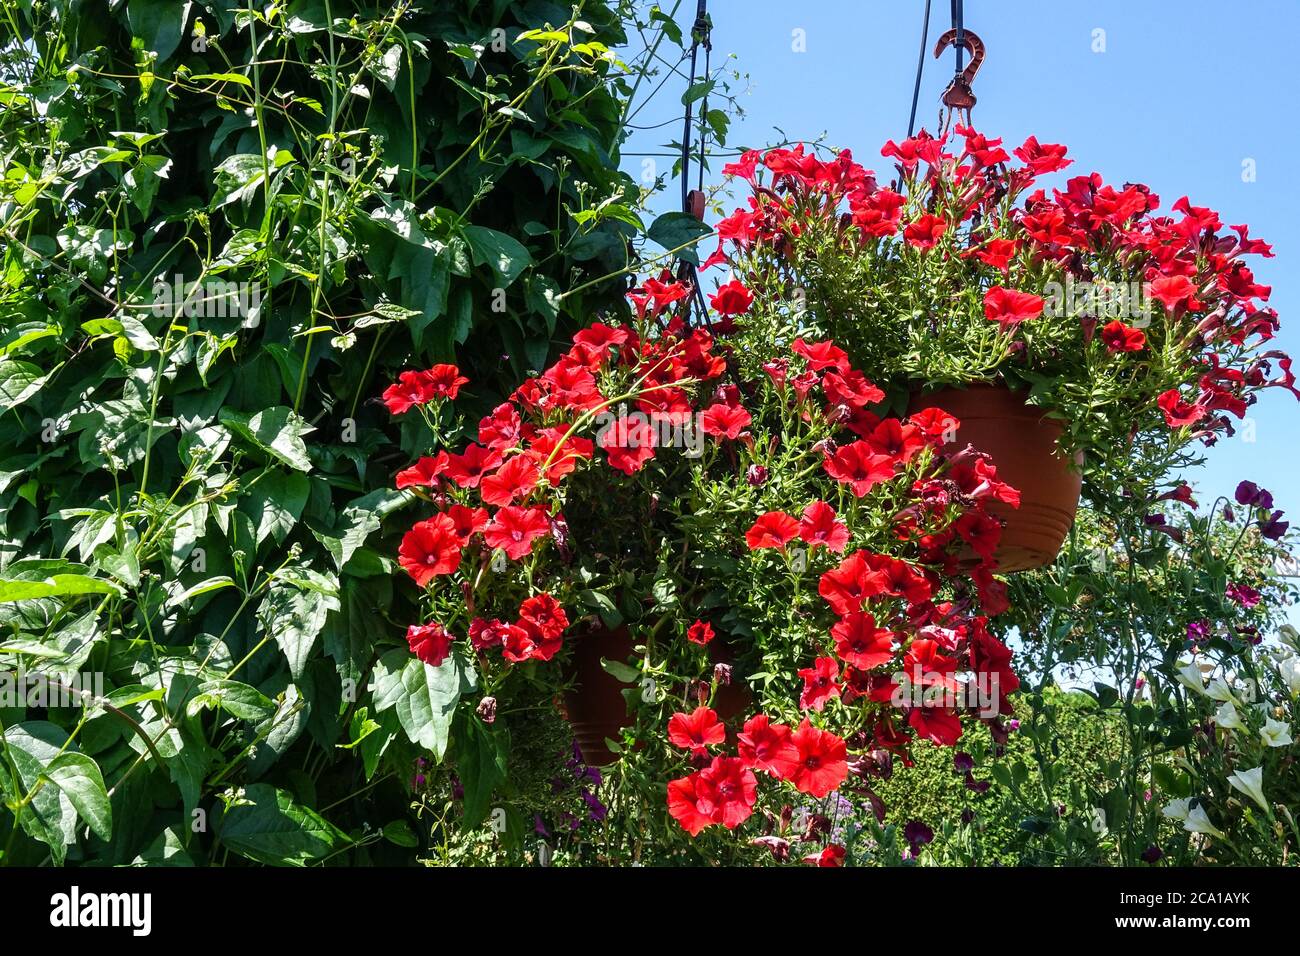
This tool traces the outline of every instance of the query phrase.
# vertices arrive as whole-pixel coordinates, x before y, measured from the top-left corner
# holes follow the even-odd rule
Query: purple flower
[[[1286,533],[1290,523],[1279,521],[1283,514],[1282,510],[1274,510],[1267,519],[1260,519],[1259,526],[1262,536],[1271,540],[1278,540]]]
[[[1235,513],[1230,504],[1225,504],[1222,510],[1223,519],[1227,522],[1231,523],[1231,522],[1235,521]]]
[[[1240,505],[1270,510],[1273,506],[1273,498],[1270,492],[1257,486],[1253,481],[1241,481],[1234,494],[1235,499]]]
[[[979,780],[974,777],[972,773],[968,772],[965,775],[965,784],[966,788],[976,793],[984,793],[990,788],[990,782],[986,780]]]
[[[922,846],[933,841],[934,835],[933,830],[920,820],[911,820],[904,827],[904,837],[908,843],[913,856],[918,855]]]
[[[598,822],[604,820],[607,814],[607,809],[594,794],[584,788],[581,792],[581,796],[588,808],[588,814],[591,820]]]
[[[550,834],[544,823],[540,814],[535,814],[534,819],[534,832],[543,837],[549,838]]]
[[[1202,619],[1188,624],[1186,630],[1187,640],[1191,645],[1196,645],[1208,639],[1210,632],[1210,623],[1206,620]]]
[[[1157,846],[1153,844],[1144,850],[1140,856],[1143,861],[1149,864],[1153,864],[1159,861],[1164,855],[1163,851]]]
[[[959,773],[965,773],[971,771],[974,766],[974,762],[973,758],[968,752],[958,751],[953,754],[953,763],[955,771]]]
[[[752,486],[756,487],[766,483],[768,476],[768,469],[760,465],[754,464],[747,469],[745,477],[747,483]]]
[[[426,779],[425,775],[421,774],[416,774],[413,780],[413,787],[417,788],[425,786]]]
[[[464,788],[462,783],[458,777],[453,775],[451,781],[453,798],[457,800],[464,800]]]
[[[1008,724],[1010,731],[1019,731],[1020,723],[1018,719],[1011,719]]]
[[[1250,609],[1257,605],[1261,599],[1261,595],[1259,591],[1248,586],[1232,583],[1227,586],[1225,594],[1227,598],[1237,603],[1245,609]]]

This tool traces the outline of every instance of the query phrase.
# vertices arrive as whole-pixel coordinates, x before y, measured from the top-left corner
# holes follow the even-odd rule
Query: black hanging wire
[[[931,6],[931,0],[926,0],[918,61],[912,101],[908,127],[908,139],[914,135],[915,121],[924,66],[928,49],[928,28],[930,20]]]
[[[698,209],[692,209],[692,194],[690,188],[690,174],[692,122],[694,117],[694,99],[686,104],[681,145],[681,194],[682,212],[703,217],[703,176],[706,151],[705,132],[708,99],[707,92],[702,99],[699,117],[699,164]],[[691,32],[692,38],[688,91],[695,86],[699,51],[702,46],[705,52],[705,78],[709,78],[711,66],[711,22],[707,10],[707,0],[698,0],[696,17]],[[693,292],[686,309],[686,322],[690,324],[694,307],[698,306],[702,319],[707,318],[707,307],[699,281],[697,266],[683,258],[679,261],[678,280],[691,283]]]
[[[951,8],[952,28],[955,32],[954,48],[956,57],[956,65],[955,74],[961,74],[963,67],[964,48],[963,44],[964,38],[964,19],[963,0],[951,0]]]

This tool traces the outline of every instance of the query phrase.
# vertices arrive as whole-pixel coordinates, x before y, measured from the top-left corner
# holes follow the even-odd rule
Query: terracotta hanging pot
[[[577,637],[566,675],[575,685],[564,696],[564,710],[584,759],[590,765],[604,766],[614,762],[619,758],[606,744],[606,738],[617,740],[622,729],[632,723],[624,692],[635,687],[617,678],[602,667],[601,659],[625,662],[633,655],[635,642],[625,625],[614,630],[598,626]],[[713,705],[721,721],[727,721],[745,712],[753,699],[744,683],[734,676],[730,686],[718,688]],[[732,663],[734,655],[730,645],[716,637],[709,645],[710,660],[714,663]]]
[[[996,555],[1001,573],[1030,570],[1053,562],[1075,518],[1082,485],[1082,453],[1076,454],[1074,465],[1056,452],[1056,443],[1062,432],[1060,423],[1044,418],[1042,409],[1026,403],[1024,395],[1001,385],[978,384],[963,388],[946,388],[930,393],[914,393],[908,407],[909,414],[935,406],[955,416],[961,423],[952,449],[971,444],[990,456],[1000,479],[1020,490],[1021,504],[1017,510],[997,501],[990,504],[989,513],[1006,522]]]
[[[628,629],[624,626],[616,629],[598,627],[576,637],[573,655],[565,677],[575,683],[564,695],[564,710],[584,759],[590,765],[608,765],[618,758],[606,745],[606,738],[618,739],[622,728],[632,723],[622,691],[633,688],[601,667],[601,658],[623,663],[633,654],[634,642]]]

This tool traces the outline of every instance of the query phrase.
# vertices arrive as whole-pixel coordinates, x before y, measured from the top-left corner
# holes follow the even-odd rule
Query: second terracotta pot
[[[1044,418],[1041,408],[1027,404],[1023,395],[1000,385],[975,385],[965,388],[947,388],[927,393],[915,393],[909,404],[909,413],[937,407],[955,416],[960,423],[955,442],[948,448],[960,448],[968,444],[989,455],[997,469],[998,478],[1020,490],[1021,504],[1018,510],[994,501],[988,511],[1006,523],[996,555],[1000,572],[1016,572],[1040,567],[1053,562],[1074,520],[1082,485],[1082,453],[1076,455],[1074,464],[1057,453],[1056,443],[1063,431],[1060,423]]]
[[[621,729],[632,723],[624,692],[633,689],[634,685],[623,682],[602,667],[601,658],[624,663],[633,655],[635,642],[626,626],[615,629],[598,628],[575,637],[574,652],[569,664],[567,676],[573,680],[575,686],[564,695],[564,710],[584,759],[590,765],[605,766],[617,760],[619,755],[609,749],[605,739],[618,739]],[[721,720],[726,721],[745,712],[751,703],[751,695],[743,682],[736,678],[729,687],[719,688],[713,706]],[[708,646],[712,663],[732,663],[733,654],[726,642],[716,639]]]

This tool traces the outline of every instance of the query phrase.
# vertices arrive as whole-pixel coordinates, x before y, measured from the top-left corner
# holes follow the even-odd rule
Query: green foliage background
[[[411,857],[403,824],[381,835],[377,827],[406,816],[412,739],[441,756],[458,696],[475,678],[467,662],[426,681],[403,646],[415,590],[394,575],[395,536],[410,520],[391,476],[432,438],[418,421],[395,427],[376,397],[401,369],[458,359],[475,382],[464,403],[472,414],[546,358],[554,341],[621,301],[622,282],[601,279],[626,267],[639,226],[639,188],[617,169],[627,84],[603,51],[624,42],[622,11],[601,1],[569,6],[538,0],[422,4],[300,0],[274,5],[157,0],[6,2],[0,46],[0,235],[0,660],[63,675],[105,673],[110,709],[5,708],[0,841],[7,862],[386,861]],[[219,282],[260,289],[259,313],[185,307],[181,284]],[[59,750],[88,774],[50,776]],[[495,740],[483,738],[482,768],[505,760]],[[183,279],[170,301],[159,280]]]

